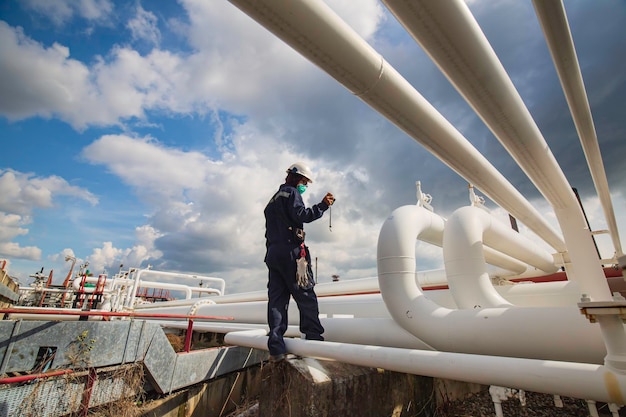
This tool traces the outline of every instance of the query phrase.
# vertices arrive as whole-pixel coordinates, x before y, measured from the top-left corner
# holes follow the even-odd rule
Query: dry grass
[[[131,393],[132,395],[103,405],[95,408],[89,412],[89,416],[106,417],[136,417],[142,414],[141,406],[144,400],[143,391],[144,379],[143,365],[136,363],[129,366],[125,366],[119,367],[112,372],[109,377],[118,381],[122,381],[121,385],[124,392]]]
[[[100,398],[119,399],[88,410],[88,415],[102,417],[136,417],[141,414],[139,406],[142,402],[144,379],[143,364],[137,363],[114,367],[97,372],[91,366],[91,352],[95,343],[95,339],[90,339],[88,331],[84,331],[71,342],[65,352],[66,366],[75,372],[53,379],[42,379],[31,381],[33,388],[31,392],[24,400],[18,409],[18,415],[25,417],[37,417],[43,415],[63,415],[67,417],[74,417],[86,415],[83,404],[89,396],[88,389],[90,378],[95,378],[92,385],[97,387]],[[52,360],[52,357],[42,361],[41,367]],[[34,373],[39,373],[42,369],[35,369]],[[101,391],[109,388],[109,392]]]
[[[182,352],[184,348],[184,336],[179,335],[171,333],[166,333],[166,337],[172,346],[175,352]]]

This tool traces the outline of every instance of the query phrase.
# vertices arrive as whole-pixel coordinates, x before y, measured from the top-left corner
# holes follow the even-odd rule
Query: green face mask
[[[306,185],[302,184],[298,184],[297,187],[298,192],[301,194],[302,194],[306,191],[307,187]]]

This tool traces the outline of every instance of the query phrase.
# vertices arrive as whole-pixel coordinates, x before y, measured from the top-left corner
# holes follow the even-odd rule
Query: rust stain
[[[612,403],[620,404],[624,404],[626,395],[624,391],[626,387],[620,387],[619,381],[615,374],[609,372],[605,372],[604,377],[605,385],[610,398]]]

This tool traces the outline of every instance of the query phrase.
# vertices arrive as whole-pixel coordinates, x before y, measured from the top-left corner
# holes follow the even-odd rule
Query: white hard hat
[[[301,162],[296,162],[289,167],[286,172],[289,173],[293,173],[298,174],[306,178],[312,183],[313,181],[313,175],[311,171],[308,166]]]

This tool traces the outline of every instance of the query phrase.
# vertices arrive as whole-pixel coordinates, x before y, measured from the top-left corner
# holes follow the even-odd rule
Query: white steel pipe
[[[557,271],[552,255],[540,249],[530,240],[497,220],[481,207],[467,206],[456,210],[447,220],[444,232],[443,258],[450,289],[459,308],[492,307],[499,307],[512,305],[497,293],[494,289],[489,276],[483,250],[483,244],[521,260],[550,274]]]
[[[155,275],[175,278],[196,279],[204,281],[217,283],[220,287],[216,290],[210,292],[213,293],[224,294],[225,288],[225,281],[220,278],[210,277],[180,273],[176,273],[161,271],[147,269],[143,269],[135,272],[134,282],[130,291],[130,295],[127,299],[126,303],[126,307],[132,307],[135,301],[137,291],[140,286],[140,279],[142,275]],[[191,299],[191,295],[185,297]],[[198,292],[195,288],[194,291]],[[184,290],[187,294],[188,291]]]
[[[468,7],[462,0],[437,1],[382,0],[413,37],[424,49],[490,129],[552,206],[559,222],[567,247],[552,245],[560,252],[570,252],[565,264],[569,278],[580,282],[581,290],[593,300],[604,301],[611,299],[610,291],[597,256],[593,240],[576,197],[564,174],[520,96]]]
[[[206,288],[194,287],[182,284],[178,284],[162,282],[154,281],[139,280],[139,288],[145,288],[162,289],[184,291],[186,298],[192,298],[193,293],[206,294],[217,296],[220,295],[220,290],[215,288]],[[194,299],[197,301],[197,298]]]
[[[349,316],[356,318],[369,318],[390,317],[385,306],[381,301],[380,294],[364,294],[360,295],[325,297],[318,299],[320,314],[324,317],[333,317],[339,315],[343,317]],[[232,323],[267,323],[267,301],[253,301],[251,302],[229,303],[220,303],[197,306],[197,315],[224,316],[233,317]],[[154,303],[143,307],[142,311],[150,310],[156,312],[167,314],[187,314],[190,305],[161,306],[161,303]],[[299,323],[299,316],[296,304],[292,302],[288,307],[287,313],[289,318],[288,323],[294,325]],[[217,297],[211,299],[216,302]]]
[[[170,272],[148,269],[144,269],[139,271],[142,275],[148,275],[161,276],[173,278],[194,280],[208,283],[213,283],[217,288],[217,293],[221,295],[225,294],[225,280],[221,278],[215,277],[206,276],[195,274],[178,273],[174,272]]]
[[[471,310],[453,310],[441,307],[427,298],[413,279],[415,272],[415,237],[428,227],[441,227],[442,221],[438,215],[416,205],[397,208],[385,222],[380,232],[378,244],[378,269],[381,294],[389,312],[399,325],[437,350],[490,355],[592,363],[602,363],[606,351],[599,327],[588,322],[580,313],[578,307],[530,308],[513,307],[505,308],[490,308]]]
[[[521,261],[492,248],[484,246],[483,251],[486,262],[490,264],[518,274],[525,272],[527,268],[527,264],[522,262]],[[419,236],[419,240],[439,247],[443,247],[444,227],[438,228],[432,228],[432,230],[425,230],[423,235]],[[430,281],[428,278],[420,276],[418,271],[418,281],[422,284]],[[447,279],[443,279],[439,283],[445,283]]]
[[[372,277],[334,282],[321,283],[316,285],[315,290],[318,298],[343,295],[352,295],[380,293],[377,277]],[[504,254],[484,246],[486,261],[493,265],[499,266],[506,271],[494,271],[490,276],[506,276],[519,275],[527,270],[527,265]],[[218,304],[263,301],[267,301],[267,290],[228,294],[211,298]],[[447,284],[445,269],[419,271],[415,274],[417,281],[421,287],[426,289]],[[183,299],[159,302],[159,307],[185,306],[195,303],[196,298],[191,299]],[[154,308],[149,304],[135,305],[136,309]],[[576,298],[575,303],[580,300]]]
[[[335,360],[356,365],[381,368],[398,372],[490,385],[508,386],[529,391],[613,403],[622,404],[626,403],[626,375],[616,373],[606,367],[594,364],[524,359],[515,358],[403,349],[377,346],[349,345],[344,343],[324,342],[294,339],[285,339],[288,352],[303,356]],[[267,351],[267,337],[264,330],[247,331],[230,333],[225,336],[226,343],[259,349]]]
[[[70,293],[73,291],[69,289],[57,288],[48,288],[44,287],[40,288],[30,287],[19,287],[19,292],[37,292],[42,293],[40,292],[53,293]]]
[[[607,349],[607,354],[605,358],[605,364],[606,366],[623,374],[626,374],[626,340],[623,322],[623,318],[619,313],[605,315],[597,315],[596,318],[600,325]]]
[[[214,295],[220,295],[220,290],[213,288],[204,288],[192,287],[187,285],[153,281],[127,279],[115,278],[116,284],[125,284],[130,285],[133,289],[135,284],[137,284],[136,288],[145,288],[162,289],[180,291],[185,293],[185,299],[192,299],[193,293],[202,293]],[[79,277],[73,281],[73,287],[75,290],[79,290],[83,278]],[[85,282],[94,283],[98,283],[98,278],[94,277],[86,277]],[[95,291],[95,287],[84,287],[83,290],[88,293]],[[114,290],[111,287],[109,291]]]
[[[574,306],[579,301],[577,285],[573,282],[562,281],[542,283],[528,283],[494,287],[502,296],[513,304],[534,307]],[[350,317],[371,319],[382,318],[391,318],[380,293],[363,295],[322,297],[318,299],[321,318]],[[205,315],[234,317],[232,321],[228,321],[225,325],[256,324],[266,324],[267,301],[251,301],[220,303],[219,297],[211,297],[211,301],[217,305],[200,306],[196,314]],[[148,311],[163,314],[188,314],[190,307],[198,302],[198,297],[190,300],[182,300],[171,302],[161,302],[135,306],[135,310]],[[451,309],[458,308],[448,290],[432,290],[426,292],[425,296],[437,305]],[[295,325],[299,324],[297,308],[294,303],[290,303],[288,312],[290,325]]]
[[[527,271],[528,266],[524,263],[519,260],[495,250],[486,246],[483,249],[484,256],[487,263],[491,265],[499,267],[507,271],[505,275],[518,275],[523,273]]]
[[[321,323],[325,329],[324,336],[326,340],[342,343],[408,348],[415,349],[432,350],[432,348],[414,336],[398,326],[391,318],[356,319],[344,318],[322,318]],[[265,335],[268,330],[267,324],[255,323],[243,323],[195,321],[193,329],[200,332],[228,333],[254,329],[262,330]],[[185,329],[189,326],[186,321],[167,321],[159,320],[161,327]],[[300,338],[301,334],[298,325],[289,325],[284,336]]]
[[[278,2],[274,0],[228,0],[236,6],[323,70],[409,135],[456,172],[478,188],[559,251],[565,251],[564,241],[543,217],[502,175],[494,166],[469,143],[457,129],[453,126],[390,65],[364,40],[332,11],[325,3],[317,0],[294,0],[287,2]]]
[[[531,307],[570,306],[575,306],[580,300],[580,293],[578,285],[572,281],[554,281],[556,282],[535,283],[525,282],[512,285],[504,285],[495,287],[499,294],[516,306]]]
[[[545,37],[579,136],[592,178],[602,206],[614,248],[616,257],[623,255],[621,243],[602,157],[578,59],[563,2],[559,0],[547,1],[533,0],[533,4]]]

